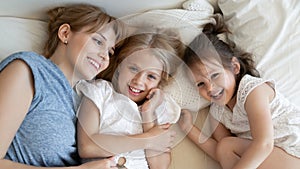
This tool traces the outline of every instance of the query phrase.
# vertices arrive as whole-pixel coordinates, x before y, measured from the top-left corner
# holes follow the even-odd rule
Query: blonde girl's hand
[[[147,133],[149,136],[150,140],[149,140],[147,149],[156,150],[156,151],[165,152],[170,152],[172,146],[174,142],[176,134],[175,131],[171,130],[170,128],[171,124],[162,124],[164,125],[159,125],[155,126],[148,131]]]
[[[115,162],[112,156],[112,158],[97,160],[85,163],[80,166],[80,169],[118,169]]]
[[[148,100],[143,103],[140,108],[141,114],[144,123],[145,122],[151,122],[155,120],[156,118],[154,113],[156,108],[163,102],[164,94],[162,90],[157,88],[154,88],[153,90],[152,88],[146,97]]]
[[[158,88],[154,88],[150,90],[147,96],[146,95],[147,100],[142,106],[142,112],[152,112],[162,103],[164,96],[164,94],[162,90]]]
[[[181,115],[179,120],[178,123],[182,131],[185,131],[183,132],[188,133],[191,129],[193,126],[193,118],[191,112],[187,111],[189,110],[184,110],[184,108],[181,112]]]

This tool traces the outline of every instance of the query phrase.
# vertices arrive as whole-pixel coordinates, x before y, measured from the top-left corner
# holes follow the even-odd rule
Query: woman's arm
[[[145,133],[133,135],[127,135],[125,136],[119,135],[99,134],[99,126],[100,122],[99,111],[95,104],[88,98],[84,97],[82,101],[81,105],[79,109],[78,120],[78,145],[79,153],[82,158],[89,158],[108,157],[125,152],[140,149],[150,149],[168,151],[171,144],[171,142],[165,141],[170,137],[172,133],[168,131],[164,125],[157,126]]]
[[[266,84],[262,84],[254,89],[249,95],[246,100],[245,105],[245,109],[247,113],[250,125],[250,128],[253,139],[249,147],[243,154],[238,162],[234,167],[234,169],[247,168],[257,168],[267,157],[272,151],[274,142],[273,137],[273,126],[269,104],[275,96],[275,92],[270,86]]]
[[[39,167],[27,165],[10,161],[10,160],[1,159],[0,162],[0,167],[4,169],[14,169],[18,168],[25,169],[46,169],[44,168],[51,169],[118,169],[114,161],[110,159],[105,159],[88,162],[83,164],[79,166],[63,167]]]
[[[32,74],[30,69],[22,60],[16,60],[11,63],[4,69],[0,73],[0,136],[1,140],[0,149],[0,168],[11,169],[21,168],[24,169],[32,169],[43,168],[41,167],[36,167],[22,164],[8,160],[4,159],[10,145],[16,133],[24,119],[27,113],[34,95],[33,79]]]
[[[7,169],[14,169],[18,168],[27,169],[42,169],[47,167],[40,167],[32,166],[19,163],[8,160],[4,158],[11,143],[16,133],[24,119],[27,113],[32,101],[34,93],[34,87],[32,74],[30,68],[24,62],[20,60],[16,60],[11,63],[4,69],[0,73],[0,136],[1,140],[0,149],[0,168]],[[116,169],[116,167],[110,167],[115,165],[113,161],[108,159],[96,161],[86,163],[80,166],[68,167],[48,167],[46,168],[53,169],[107,169],[111,168]]]
[[[34,93],[33,80],[30,68],[21,60],[16,60],[9,64],[6,68],[1,71],[0,76],[0,136],[1,140],[0,149],[0,158],[1,156],[0,168],[21,168],[19,167],[13,167],[19,165],[7,160],[3,160],[14,137],[16,133],[24,119],[29,109]]]

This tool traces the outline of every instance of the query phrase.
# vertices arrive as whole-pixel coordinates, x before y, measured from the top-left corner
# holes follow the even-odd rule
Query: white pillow
[[[212,9],[211,7],[213,7],[213,9],[216,13],[217,12],[221,11],[220,10],[218,6],[218,0],[188,0],[184,2],[182,6],[183,6],[184,9],[191,10],[195,10],[199,11],[200,8],[207,8],[207,5],[202,5],[205,4],[210,4],[208,8],[211,9]]]
[[[126,23],[131,26],[157,28],[174,28],[178,30],[183,42],[187,44],[198,34],[200,33],[204,25],[208,23],[215,23],[214,19],[212,18],[213,14],[213,9],[211,5],[210,8],[204,8],[198,11],[193,11],[182,9],[157,10],[152,10],[142,13],[132,15],[121,18],[120,19]]]
[[[204,1],[201,3],[194,1],[185,7],[188,8],[194,6],[194,8],[190,9],[180,9],[158,10],[151,10],[146,12],[120,18],[122,20],[130,26],[158,28],[170,28],[177,29],[180,35],[182,42],[187,45],[191,42],[194,37],[200,33],[204,25],[208,23],[215,23],[213,16],[214,9],[208,2]],[[183,109],[189,109],[190,111],[197,112],[202,109],[208,106],[210,103],[203,98],[199,96],[198,92],[195,85],[190,81],[186,75],[183,70],[183,65],[182,67],[178,67],[174,82],[164,88],[164,91],[169,93],[177,102]],[[197,6],[192,4],[197,2]]]
[[[34,51],[41,54],[43,47],[41,44],[43,44],[47,37],[47,23],[42,21],[30,19],[26,19],[13,17],[0,17],[0,53],[0,61],[9,55],[15,52],[22,51]]]
[[[223,14],[227,25],[232,33],[229,37],[232,40],[239,46],[246,50],[246,51],[254,53],[256,56],[257,67],[264,78],[271,78],[275,80],[278,88],[291,102],[300,107],[300,71],[298,71],[300,64],[300,22],[299,18],[300,14],[300,1],[298,0],[281,1],[257,0],[219,0],[219,6]]]

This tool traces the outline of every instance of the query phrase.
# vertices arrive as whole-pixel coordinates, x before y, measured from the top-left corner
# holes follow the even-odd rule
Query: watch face
[[[128,169],[124,166],[126,162],[126,158],[124,157],[120,157],[118,160],[117,165],[118,169]]]

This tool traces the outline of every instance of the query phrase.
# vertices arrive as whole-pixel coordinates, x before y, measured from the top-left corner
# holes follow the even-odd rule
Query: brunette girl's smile
[[[220,89],[222,90],[218,90],[217,92],[210,92],[210,97],[214,100],[220,100],[221,99],[223,95],[225,90],[224,89]]]

